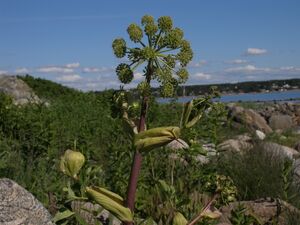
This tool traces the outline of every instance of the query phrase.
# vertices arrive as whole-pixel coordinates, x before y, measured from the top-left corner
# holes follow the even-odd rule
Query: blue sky
[[[120,85],[114,71],[120,60],[114,57],[111,47],[111,43],[115,37],[127,37],[126,30],[128,25],[133,22],[138,23],[144,14],[149,14],[157,18],[163,15],[168,15],[172,17],[175,25],[183,29],[185,33],[185,38],[190,41],[194,52],[194,60],[189,64],[190,79],[187,84],[199,84],[233,82],[255,80],[300,78],[300,0],[187,0],[183,1],[175,0],[129,0],[125,1],[119,0],[102,1],[98,0],[0,0],[0,74],[30,74],[34,76],[49,79],[66,85],[84,90],[102,90],[106,88],[116,88]],[[141,78],[141,74],[137,71],[135,80],[129,87],[136,85]]]

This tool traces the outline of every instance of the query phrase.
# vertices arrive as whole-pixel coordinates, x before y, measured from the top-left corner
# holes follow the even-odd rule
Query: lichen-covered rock
[[[22,187],[13,181],[3,177],[0,181],[0,224],[3,225],[54,225],[51,221],[51,217],[49,213],[37,199],[30,193]]]
[[[15,76],[10,76],[0,75],[0,92],[2,92],[12,97],[16,105],[22,105],[30,102],[33,103],[39,103],[40,99],[36,96],[32,90],[23,80],[19,79]]]
[[[269,124],[271,128],[275,130],[279,129],[281,130],[285,130],[289,129],[293,127],[293,118],[289,115],[272,115],[269,120]]]

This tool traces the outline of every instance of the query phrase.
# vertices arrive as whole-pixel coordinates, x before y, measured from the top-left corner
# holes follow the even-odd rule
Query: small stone
[[[263,131],[257,130],[256,129],[255,133],[258,139],[259,137],[260,140],[264,140],[266,136],[265,133],[261,132]]]

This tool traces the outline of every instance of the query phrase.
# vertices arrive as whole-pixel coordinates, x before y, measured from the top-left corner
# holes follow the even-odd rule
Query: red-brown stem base
[[[135,201],[135,197],[137,186],[138,178],[142,162],[142,154],[136,151],[135,153],[131,171],[130,180],[130,181],[127,192],[127,196],[126,205],[132,212],[134,211]],[[125,222],[124,224],[128,225],[132,225],[134,223],[130,222]]]

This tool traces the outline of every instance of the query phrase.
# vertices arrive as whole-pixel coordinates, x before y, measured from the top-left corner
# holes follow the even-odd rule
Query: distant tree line
[[[256,92],[273,91],[277,91],[283,89],[288,90],[298,88],[300,88],[300,79],[290,79],[286,80],[279,80],[259,81],[255,81],[235,83],[213,84],[205,85],[201,85],[181,86],[179,87],[177,92],[178,96],[187,95],[185,96],[197,95],[201,95],[209,92],[210,87],[212,86],[216,86],[221,93],[243,93]]]

